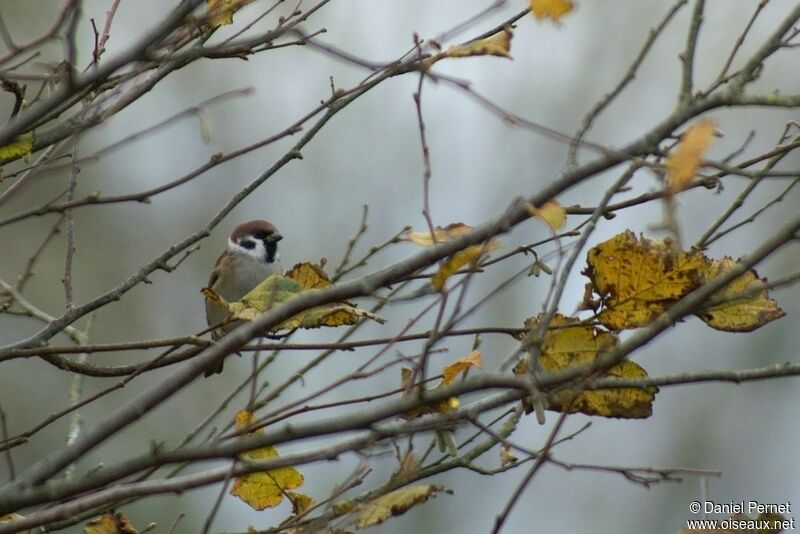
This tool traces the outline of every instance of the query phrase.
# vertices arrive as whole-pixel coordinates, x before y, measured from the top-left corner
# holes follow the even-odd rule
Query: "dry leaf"
[[[340,517],[349,513],[356,509],[358,507],[358,503],[348,499],[343,499],[333,504],[333,509],[334,517]]]
[[[304,481],[302,474],[295,468],[291,466],[237,476],[230,491],[232,495],[237,496],[256,510],[261,510],[274,507],[280,504],[289,491],[302,486]],[[277,457],[279,452],[273,447],[265,447],[246,452],[240,455],[241,460],[263,460]],[[256,418],[249,411],[244,410],[237,412],[235,419],[236,429],[241,430],[247,428],[256,422]],[[310,502],[310,497],[295,494],[292,503],[296,510]],[[261,428],[247,435],[263,434],[265,429]]]
[[[513,464],[518,462],[518,456],[514,455],[509,445],[505,443],[502,443],[500,449],[500,456],[501,466],[505,467],[505,466]]]
[[[443,377],[440,385],[447,385],[452,383],[460,374],[464,374],[469,368],[474,366],[480,368],[482,367],[481,351],[474,350],[466,357],[458,359],[446,366],[443,370]]]
[[[207,6],[207,10],[210,16],[210,25],[214,28],[224,25],[228,25],[233,23],[233,16],[235,12],[245,5],[246,5],[254,0],[206,0]]]
[[[526,206],[529,212],[532,217],[538,217],[546,223],[552,230],[557,230],[563,227],[566,221],[567,214],[564,208],[555,200],[551,200],[538,208],[529,203]]]
[[[447,58],[457,58],[477,56],[497,56],[512,59],[510,54],[511,42],[513,35],[512,29],[508,27],[486,38],[473,41],[465,44],[453,46],[444,51],[435,54],[424,60],[422,65],[423,69],[429,69],[432,65],[441,60]]]
[[[598,329],[590,325],[582,325],[578,319],[566,317],[556,313],[541,345],[540,362],[543,368],[550,372],[589,365],[601,355],[617,346],[619,341],[615,334]],[[548,395],[548,409],[568,413],[580,413],[618,418],[646,418],[652,414],[652,405],[657,387],[643,388],[622,388],[581,391],[568,388],[562,389]],[[647,373],[639,365],[631,361],[623,361],[599,375],[629,378],[647,378]],[[541,316],[526,320],[526,327],[534,332],[538,327]],[[513,368],[516,375],[527,373],[526,359]]]
[[[435,227],[433,234],[426,232],[417,232],[409,231],[404,234],[403,239],[422,246],[432,246],[438,243],[449,241],[470,232],[473,228],[463,223],[453,223],[445,227]]]
[[[668,189],[672,193],[677,193],[690,185],[698,170],[703,156],[710,144],[716,130],[715,122],[708,117],[695,123],[681,136],[679,144],[670,154],[667,160]]]
[[[286,495],[292,504],[293,509],[293,513],[295,516],[305,514],[315,503],[313,498],[305,494],[299,493],[292,491],[287,491]]]
[[[574,9],[574,3],[570,0],[530,0],[530,7],[533,15],[538,20],[549,18],[556,22],[560,22],[561,17],[565,15]]]
[[[273,307],[289,300],[307,290],[322,288],[331,285],[328,277],[321,267],[308,263],[296,264],[285,276],[273,275],[269,276],[238,301],[229,303],[213,290],[204,287],[202,294],[211,302],[229,312],[229,320],[254,320]],[[346,302],[317,306],[304,311],[272,328],[271,332],[301,328],[308,329],[322,327],[332,327],[357,324],[361,319],[371,319],[383,324],[385,319]]]
[[[481,353],[477,350],[471,352],[468,356],[454,361],[443,369],[443,377],[433,390],[449,385],[460,375],[465,374],[468,369],[472,367],[482,367]],[[413,419],[429,413],[443,413],[457,409],[461,405],[456,397],[452,397],[432,405],[419,407],[402,414],[405,419]],[[401,387],[404,391],[408,391],[413,373],[413,369],[404,366],[401,370]],[[415,385],[411,390],[413,393],[419,391],[419,385]]]
[[[0,523],[3,523],[20,520],[25,518],[21,514],[15,513],[11,513],[0,516]],[[31,530],[25,530],[23,531],[16,531],[15,534],[31,534]]]
[[[401,485],[408,481],[418,472],[419,466],[418,460],[410,448],[402,457],[396,470],[392,474],[390,478],[391,484]]]
[[[436,291],[442,291],[446,280],[465,265],[476,262],[482,255],[499,247],[497,240],[491,240],[485,245],[472,245],[456,253],[445,261],[431,279],[431,284]],[[460,222],[451,224],[445,227],[436,227],[433,233],[427,232],[406,232],[403,239],[422,246],[432,246],[436,244],[452,240],[470,232],[473,228]]]
[[[364,505],[355,518],[357,528],[365,528],[379,524],[393,516],[401,515],[414,506],[425,502],[431,497],[444,490],[440,485],[419,485],[395,490]]]
[[[481,257],[486,253],[499,248],[499,242],[492,240],[485,245],[481,244],[470,246],[450,256],[433,276],[431,280],[432,287],[437,291],[442,291],[447,279],[468,264],[476,264]]]
[[[414,374],[413,368],[405,367],[401,367],[401,389],[404,391],[403,396],[407,396],[411,385],[411,380]],[[400,416],[406,419],[415,419],[427,413],[434,413],[435,411],[434,407],[422,406],[409,410]],[[410,389],[411,393],[417,393],[420,389],[420,385],[415,385]]]
[[[139,532],[125,515],[120,512],[115,513],[108,511],[98,518],[91,520],[84,528],[84,534],[138,534]]]
[[[590,278],[594,291],[600,296],[603,308],[598,318],[602,324],[614,330],[640,327],[649,323],[670,307],[678,300],[701,285],[704,279],[703,273],[707,265],[705,257],[699,253],[676,252],[671,240],[654,241],[643,237],[639,238],[629,230],[591,248],[587,255],[588,268],[583,273]]]
[[[327,274],[321,266],[311,263],[298,263],[289,271],[283,276],[295,280],[303,290],[319,289],[331,286],[332,284]]]
[[[454,46],[447,49],[444,53],[444,57],[465,57],[489,55],[503,57],[511,59],[510,53],[511,43],[513,33],[510,28],[506,28],[495,34],[489,37],[461,45]]]
[[[780,308],[775,300],[767,297],[766,280],[759,278],[755,270],[751,269],[711,296],[711,302],[722,301],[718,304],[712,304],[696,314],[700,318],[710,326],[718,330],[733,332],[746,332],[754,330],[772,321],[784,316],[785,312]],[[730,258],[712,261],[705,274],[707,280],[720,276],[737,265],[736,261]]]
[[[34,133],[32,131],[21,135],[7,145],[0,147],[0,164],[8,162],[29,154],[32,152],[34,141]]]
[[[591,288],[600,298],[599,322],[611,329],[617,330],[644,326],[669,309],[676,302],[704,284],[734,267],[737,263],[729,258],[713,260],[698,252],[684,252],[676,249],[670,240],[656,241],[642,237],[638,238],[629,230],[592,248],[587,255],[588,268],[583,272],[591,279]],[[741,332],[751,331],[785,315],[775,300],[769,298],[765,282],[751,269],[711,297],[709,302],[695,314],[713,328],[724,331]]]

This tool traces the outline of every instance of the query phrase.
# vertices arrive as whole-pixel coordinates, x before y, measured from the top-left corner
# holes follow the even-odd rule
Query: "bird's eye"
[[[247,239],[240,241],[240,245],[246,249],[250,250],[254,249],[256,245],[255,242]]]

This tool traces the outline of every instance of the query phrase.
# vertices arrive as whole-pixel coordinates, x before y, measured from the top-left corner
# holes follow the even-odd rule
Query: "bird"
[[[272,223],[265,220],[251,220],[236,226],[227,241],[227,248],[216,261],[207,286],[228,302],[233,302],[239,300],[266,278],[272,274],[283,275],[283,270],[277,248],[278,243],[283,237]],[[240,325],[242,321],[233,321],[223,324],[228,315],[226,311],[206,298],[205,304],[207,325],[214,328],[211,332],[212,339],[216,341]],[[223,372],[223,363],[222,359],[218,365],[205,371],[206,377]]]

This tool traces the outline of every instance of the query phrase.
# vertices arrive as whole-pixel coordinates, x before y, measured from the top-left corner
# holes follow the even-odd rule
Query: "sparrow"
[[[239,300],[267,277],[274,274],[283,275],[283,270],[277,248],[278,242],[283,238],[272,223],[264,220],[253,220],[238,225],[233,231],[228,240],[226,249],[217,260],[207,286],[228,302]],[[209,327],[217,327],[211,332],[213,340],[218,340],[241,324],[241,321],[233,321],[223,324],[228,312],[206,299],[206,318]],[[223,371],[223,360],[218,366],[205,371],[206,377]]]

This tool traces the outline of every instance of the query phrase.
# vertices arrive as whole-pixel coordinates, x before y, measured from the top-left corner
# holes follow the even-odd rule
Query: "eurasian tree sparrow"
[[[267,277],[273,274],[283,274],[283,270],[277,250],[277,243],[283,238],[272,223],[262,220],[252,220],[239,225],[233,231],[228,240],[227,248],[217,260],[207,286],[229,302],[240,300],[246,294]],[[221,325],[227,316],[227,312],[206,299],[206,314],[207,322],[210,327]],[[212,339],[217,340],[241,324],[241,321],[233,321],[212,330]],[[219,366],[206,370],[205,377],[222,372],[224,363],[220,360]]]

